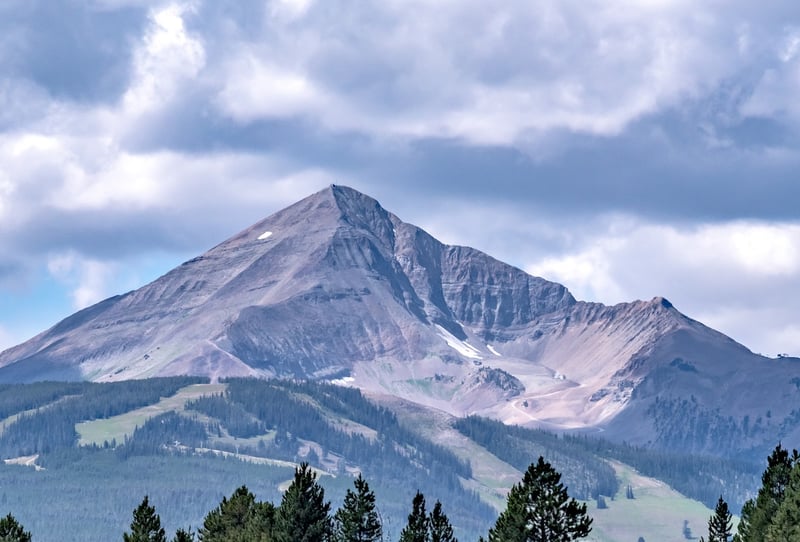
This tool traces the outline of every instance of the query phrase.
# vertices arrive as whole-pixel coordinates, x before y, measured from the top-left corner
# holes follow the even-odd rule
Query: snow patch
[[[448,346],[449,346],[467,358],[476,359],[482,359],[482,357],[477,349],[465,341],[461,341],[441,326],[437,324],[435,326],[439,331],[439,336],[444,339]]]
[[[356,380],[355,379],[355,378],[351,376],[347,376],[342,378],[331,380],[329,382],[330,384],[342,386],[347,386]]]
[[[272,236],[273,234],[274,233],[270,231],[266,231],[260,235],[257,239],[260,240],[265,240]]]
[[[500,357],[502,356],[499,352],[495,350],[493,346],[487,344],[487,348],[490,352],[496,356]]]

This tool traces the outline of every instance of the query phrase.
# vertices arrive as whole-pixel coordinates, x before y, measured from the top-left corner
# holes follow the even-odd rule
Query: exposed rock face
[[[0,381],[23,381],[56,378],[111,380],[191,373],[217,377],[247,375],[343,379],[362,388],[394,394],[458,414],[483,413],[508,421],[561,429],[594,427],[605,429],[607,435],[637,443],[707,451],[737,431],[755,448],[768,438],[796,436],[800,415],[790,408],[800,397],[796,359],[768,360],[680,313],[664,298],[610,306],[576,301],[565,287],[527,274],[471,248],[444,245],[417,227],[403,222],[366,195],[345,187],[332,186],[269,217],[138,290],[103,301],[68,318],[28,342],[0,353]],[[681,436],[680,420],[695,420],[691,438]],[[723,407],[735,421],[728,423],[721,414]],[[759,388],[770,389],[766,398]]]

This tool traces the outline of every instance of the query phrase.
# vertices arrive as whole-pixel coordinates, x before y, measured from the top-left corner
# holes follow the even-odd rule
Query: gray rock
[[[181,374],[207,375],[214,379],[229,376],[326,378],[401,397],[459,414],[481,413],[512,422],[564,430],[598,428],[610,437],[644,445],[677,446],[704,453],[726,447],[725,455],[736,455],[744,445],[759,449],[782,438],[799,438],[800,410],[791,409],[800,396],[799,364],[792,358],[770,360],[754,354],[731,339],[684,316],[663,298],[610,306],[576,301],[564,286],[531,275],[471,248],[444,245],[422,230],[400,220],[368,196],[343,186],[331,186],[265,219],[141,288],[106,300],[73,315],[25,343],[0,353],[0,381],[11,382],[50,379],[84,379],[103,381]],[[695,423],[688,437],[681,433],[682,422]]]

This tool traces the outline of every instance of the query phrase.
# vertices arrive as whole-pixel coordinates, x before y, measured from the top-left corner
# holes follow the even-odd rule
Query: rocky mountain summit
[[[611,306],[577,301],[564,286],[542,279],[467,247],[445,245],[382,208],[374,199],[347,187],[333,185],[265,219],[138,290],[108,299],[73,315],[25,343],[0,353],[0,381],[13,382],[50,379],[122,380],[164,375],[252,376],[327,379],[402,398],[459,415],[478,413],[510,422],[562,430],[597,430],[612,438],[651,446],[739,455],[752,448],[754,455],[779,439],[800,438],[800,409],[792,409],[800,397],[800,366],[794,358],[767,359],[681,313],[663,298]]]

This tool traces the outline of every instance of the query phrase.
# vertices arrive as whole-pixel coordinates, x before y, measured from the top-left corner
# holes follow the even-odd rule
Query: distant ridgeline
[[[359,390],[315,382],[232,379],[211,386],[205,378],[174,377],[110,383],[38,383],[0,387],[0,455],[14,464],[0,465],[0,504],[29,528],[38,542],[116,540],[130,521],[130,511],[146,493],[157,505],[168,529],[201,525],[206,512],[244,483],[261,499],[277,502],[296,464],[304,461],[326,474],[319,479],[334,503],[340,502],[356,474],[363,473],[377,495],[385,533],[394,539],[405,523],[409,505],[417,490],[444,505],[461,540],[473,540],[486,533],[498,513],[469,489],[473,467],[449,449],[430,441],[413,428],[402,424],[391,410],[368,401]],[[711,506],[722,493],[735,510],[757,490],[760,466],[695,456],[672,455],[628,447],[585,436],[559,436],[476,417],[455,420],[453,427],[501,460],[523,472],[541,454],[562,473],[571,496],[586,500],[617,494],[619,483],[607,460],[621,461]],[[76,424],[97,419],[101,428],[90,442],[81,441]],[[42,494],[51,496],[43,507]],[[131,431],[119,430],[128,423]]]

